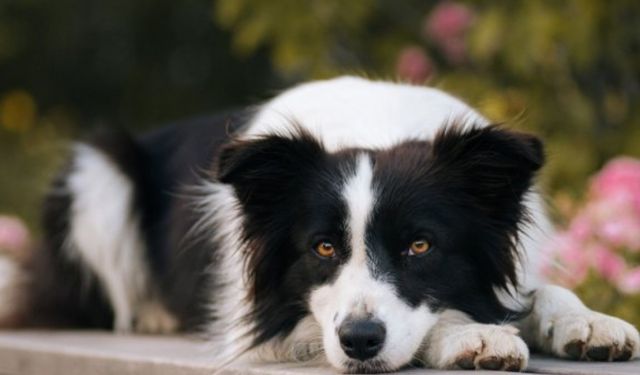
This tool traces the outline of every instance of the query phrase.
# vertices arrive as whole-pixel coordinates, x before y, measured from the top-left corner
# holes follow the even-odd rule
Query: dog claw
[[[456,365],[462,369],[467,370],[475,369],[474,357],[474,353],[469,353],[471,354],[464,355],[459,357],[456,361]]]
[[[505,371],[513,372],[517,372],[521,371],[521,367],[520,363],[513,363],[509,365],[505,368]]]
[[[479,364],[482,369],[493,370],[498,370],[502,368],[504,363],[502,359],[498,357],[492,356],[479,360]]]
[[[505,367],[504,370],[506,371],[517,372],[521,370],[522,364],[522,359],[520,358],[509,357],[506,361]]]
[[[631,349],[624,349],[623,351],[618,354],[615,358],[612,359],[615,361],[627,361],[630,359],[632,354]]]
[[[565,345],[564,349],[567,354],[573,359],[578,359],[582,358],[582,354],[584,349],[585,344],[586,343],[580,340],[575,340]]]

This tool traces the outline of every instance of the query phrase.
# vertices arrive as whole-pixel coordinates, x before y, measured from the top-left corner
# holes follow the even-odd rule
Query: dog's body
[[[243,355],[278,361],[325,359],[342,372],[395,370],[416,360],[441,368],[524,369],[528,356],[527,345],[558,356],[599,360],[624,360],[637,356],[640,344],[637,330],[627,323],[589,310],[568,290],[542,284],[537,274],[538,249],[551,229],[532,182],[543,161],[542,145],[535,137],[495,128],[465,104],[437,90],[347,77],[299,86],[283,93],[255,111],[237,112],[177,125],[134,139],[122,134],[103,134],[76,147],[70,162],[56,181],[44,205],[45,243],[28,266],[29,280],[20,284],[29,297],[22,308],[0,318],[13,323],[18,310],[24,324],[114,328],[120,331],[158,332],[203,329],[212,335],[214,354],[228,360]]]

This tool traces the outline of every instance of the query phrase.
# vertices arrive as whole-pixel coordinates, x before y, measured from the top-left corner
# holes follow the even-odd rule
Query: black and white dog
[[[0,314],[4,325],[108,327],[118,331],[157,332],[203,329],[212,335],[214,355],[226,360],[240,357],[276,361],[325,360],[341,372],[384,372],[418,362],[438,368],[522,370],[527,366],[528,346],[556,356],[584,360],[628,360],[639,355],[640,341],[637,330],[627,322],[589,310],[571,291],[541,283],[537,274],[538,248],[552,230],[532,181],[544,162],[542,144],[536,137],[493,126],[461,101],[435,89],[347,77],[301,85],[256,108],[175,125],[138,137],[108,131],[75,146],[72,156],[46,198],[44,210],[44,242],[21,272],[4,257],[0,288]]]

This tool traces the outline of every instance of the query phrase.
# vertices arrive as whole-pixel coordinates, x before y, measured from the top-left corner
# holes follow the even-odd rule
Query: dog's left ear
[[[544,154],[542,142],[533,135],[506,130],[496,126],[463,128],[458,126],[452,126],[444,129],[435,137],[432,150],[435,168],[447,174],[453,188],[457,188],[489,210],[498,210],[514,203],[519,203],[522,196],[531,186],[536,173],[544,163]]]
[[[437,182],[449,198],[453,196],[458,207],[466,211],[466,216],[475,231],[469,235],[477,236],[468,250],[475,261],[487,270],[486,277],[492,285],[506,287],[508,280],[513,285],[518,285],[515,263],[517,255],[516,239],[518,235],[520,225],[527,217],[527,211],[524,202],[525,193],[530,189],[536,173],[544,163],[543,145],[535,136],[506,130],[496,126],[464,128],[456,126],[445,128],[433,140],[431,174],[432,180]]]

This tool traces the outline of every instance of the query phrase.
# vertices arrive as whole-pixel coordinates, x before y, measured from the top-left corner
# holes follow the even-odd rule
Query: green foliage
[[[66,141],[60,136],[60,132],[49,125],[44,125],[36,131],[32,131],[29,135],[10,133],[0,128],[0,173],[2,177],[2,183],[0,183],[0,214],[19,214],[21,218],[30,224],[35,233],[39,233],[40,209],[41,200],[44,195],[48,182],[52,179],[55,167],[60,164],[61,158],[65,151]]]
[[[293,0],[271,1],[220,0],[215,3],[215,19],[220,25],[233,31],[233,47],[239,53],[245,56],[254,52],[263,44],[268,44],[271,48],[271,55],[275,66],[284,71],[303,75],[311,73],[316,76],[324,76],[332,74],[338,66],[334,64],[333,54],[340,53],[351,54],[350,46],[342,45],[344,38],[365,37],[366,22],[374,9],[375,2],[371,0],[351,1],[328,0],[324,1],[299,1]]]
[[[586,281],[577,287],[575,291],[589,307],[595,310],[610,314],[628,321],[635,325],[636,327],[640,327],[640,314],[637,312],[640,311],[640,295],[637,294],[633,295],[623,294],[610,284],[602,280],[598,275],[590,274]]]

